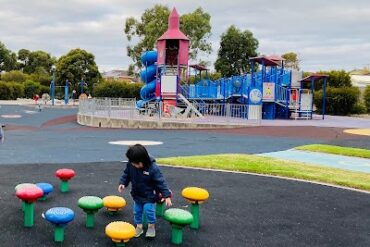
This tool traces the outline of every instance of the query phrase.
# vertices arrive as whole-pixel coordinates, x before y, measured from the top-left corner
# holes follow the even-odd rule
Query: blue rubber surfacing
[[[271,157],[281,159],[296,161],[312,164],[320,165],[337,168],[349,170],[354,171],[366,172],[370,173],[370,159],[361,158],[338,155],[323,153],[302,151],[292,149],[294,150],[289,150],[259,154],[260,156]]]

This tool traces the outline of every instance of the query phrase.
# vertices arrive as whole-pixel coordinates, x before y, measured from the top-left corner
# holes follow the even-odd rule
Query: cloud
[[[126,68],[131,62],[130,58],[126,56],[126,47],[128,43],[123,32],[124,21],[128,16],[140,17],[144,10],[151,7],[155,4],[166,4],[171,8],[175,6],[180,14],[187,13],[200,6],[211,15],[212,35],[210,39],[214,52],[210,55],[199,58],[215,61],[219,44],[220,35],[231,25],[235,25],[240,29],[252,31],[260,43],[259,53],[264,54],[274,53],[279,54],[290,51],[297,52],[301,59],[301,67],[306,70],[332,69],[337,68],[351,69],[361,67],[370,62],[370,33],[368,29],[370,22],[370,3],[365,0],[349,1],[345,0],[329,1],[310,0],[296,1],[291,0],[273,1],[266,0],[202,1],[166,1],[159,1],[139,0],[135,1],[121,0],[65,0],[61,1],[39,0],[2,0],[0,12],[0,41],[4,42],[6,46],[14,51],[24,48],[32,50],[44,50],[55,56],[60,56],[77,47],[87,50],[95,54],[100,70],[106,70],[114,68]]]

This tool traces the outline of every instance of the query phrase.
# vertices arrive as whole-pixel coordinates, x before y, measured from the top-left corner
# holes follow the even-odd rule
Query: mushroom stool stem
[[[173,244],[180,244],[182,243],[183,229],[182,231],[183,227],[184,226],[175,225],[177,224],[172,224],[171,236],[171,240]]]
[[[64,226],[60,225],[56,225],[54,229],[54,241],[57,242],[63,242],[64,240]]]
[[[27,227],[32,227],[34,223],[34,203],[32,203],[24,202],[24,207],[25,205],[24,212],[24,226]]]
[[[142,219],[142,221],[143,229],[147,229],[148,227],[148,225],[147,216],[145,212],[143,212]]]
[[[163,217],[164,213],[166,206],[165,208],[165,203],[163,202],[157,202],[156,205],[156,216]]]
[[[86,220],[86,227],[89,228],[94,228],[94,216],[95,212],[91,211],[87,211],[86,214],[87,215]]]
[[[199,204],[197,203],[192,203],[191,206],[191,212],[194,218],[193,223],[190,224],[190,228],[195,229],[199,229],[199,224],[200,226],[199,221],[200,223],[199,217],[200,219],[199,214]]]
[[[68,180],[62,180],[60,184],[60,190],[63,194],[64,193],[69,191],[69,185]]]

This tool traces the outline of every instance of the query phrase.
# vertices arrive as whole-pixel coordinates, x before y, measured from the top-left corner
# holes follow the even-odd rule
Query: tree
[[[56,71],[57,81],[60,85],[64,85],[66,80],[72,83],[73,86],[77,87],[78,83],[83,79],[89,86],[90,91],[95,83],[98,83],[101,78],[98,68],[96,64],[94,55],[84,50],[80,49],[73,49],[66,54],[59,58],[56,65]]]
[[[253,37],[253,33],[247,30],[243,31],[239,29],[232,25],[221,36],[220,48],[218,52],[218,57],[215,63],[215,69],[223,75],[221,76],[229,76],[242,74],[250,71],[250,66],[249,57],[257,56],[258,40]]]
[[[53,65],[55,64],[56,60],[55,58],[50,56],[50,54],[40,50],[32,52],[26,49],[22,49],[18,51],[18,59],[20,62],[20,68],[24,73],[33,74],[31,73],[46,74],[50,74]]]
[[[156,5],[152,8],[146,9],[139,21],[133,17],[130,17],[126,19],[124,31],[129,42],[132,41],[134,37],[140,40],[137,44],[127,46],[127,55],[132,58],[136,66],[141,67],[140,58],[142,52],[154,49],[157,39],[168,29],[168,18],[171,10],[166,6],[162,5]],[[192,59],[196,59],[199,53],[199,52],[211,53],[211,44],[208,40],[211,33],[210,16],[208,13],[204,12],[202,8],[198,8],[194,12],[186,14],[180,17],[181,29],[188,37],[191,41],[190,52],[190,56]]]
[[[26,81],[29,77],[29,75],[25,74],[22,72],[18,70],[14,70],[2,74],[1,76],[1,80],[7,82],[15,82],[22,83]]]
[[[17,69],[17,61],[16,54],[11,51],[12,50],[7,49],[5,45],[1,42],[0,43],[0,72],[3,71],[9,71]]]
[[[370,113],[370,85],[368,85],[365,90],[364,95],[364,99],[366,108],[368,113]]]
[[[285,67],[288,68],[296,70],[300,70],[299,63],[298,55],[296,53],[292,52],[289,52],[282,55],[282,56],[285,60]]]
[[[351,78],[349,73],[343,70],[333,70],[328,72],[326,71],[320,71],[317,73],[321,74],[325,74],[329,76],[327,80],[327,84],[329,87],[338,88],[348,87],[352,87],[352,85]],[[318,90],[322,88],[322,81],[318,81],[320,82],[315,83],[315,89]]]

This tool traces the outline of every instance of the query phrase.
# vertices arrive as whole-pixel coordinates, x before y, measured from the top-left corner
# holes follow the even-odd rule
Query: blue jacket
[[[151,158],[151,166],[140,169],[135,168],[129,161],[120,179],[120,183],[127,187],[131,181],[131,194],[134,200],[135,201],[141,203],[154,203],[158,198],[158,193],[161,193],[164,198],[170,197],[171,195],[166,182],[163,177],[161,172],[155,161],[155,159]]]

